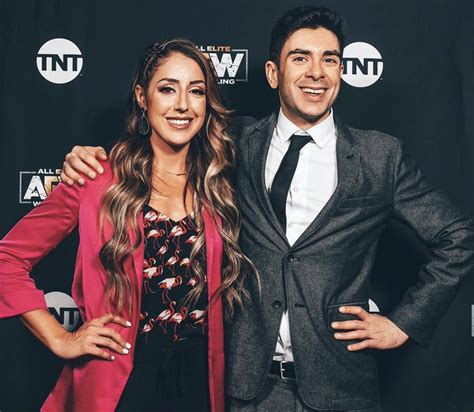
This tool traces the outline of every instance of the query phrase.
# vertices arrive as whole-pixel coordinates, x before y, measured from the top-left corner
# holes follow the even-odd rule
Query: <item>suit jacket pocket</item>
[[[369,311],[369,306],[368,301],[355,301],[357,302],[352,302],[337,304],[335,304],[328,306],[328,312],[327,316],[328,322],[328,327],[332,335],[338,331],[341,332],[348,332],[345,330],[338,330],[331,327],[331,322],[339,322],[353,320],[359,320],[358,316],[351,314],[341,313],[339,310],[340,307],[345,306],[361,306],[364,310]],[[352,343],[358,342],[358,340],[338,340],[333,338],[338,342],[346,346]]]
[[[353,198],[347,198],[340,204],[340,208],[363,208],[379,206],[387,203],[385,197],[380,195],[378,196],[361,197]]]
[[[360,342],[360,340],[339,340],[334,337],[335,331],[346,332],[346,330],[334,329],[330,326],[332,322],[339,322],[360,319],[355,315],[338,312],[341,306],[358,306],[367,311],[369,310],[368,298],[366,301],[355,300],[331,305],[327,307],[327,314],[328,328],[330,331],[330,339],[332,350],[332,356],[330,360],[328,359],[331,369],[331,373],[336,376],[340,377],[338,383],[339,388],[344,388],[333,394],[334,398],[333,404],[331,410],[352,409],[361,409],[370,407],[376,404],[378,380],[377,379],[377,366],[373,350],[371,349],[366,349],[359,351],[350,351],[346,348],[349,344]]]

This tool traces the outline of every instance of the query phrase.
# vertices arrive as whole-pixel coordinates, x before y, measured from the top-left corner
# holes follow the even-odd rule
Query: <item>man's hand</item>
[[[390,320],[386,317],[376,314],[372,314],[366,311],[362,307],[356,306],[346,306],[338,308],[341,313],[356,315],[361,320],[355,320],[336,322],[331,323],[331,327],[337,330],[344,330],[348,332],[338,332],[334,335],[337,340],[361,340],[357,343],[348,345],[348,350],[352,351],[356,351],[368,348],[379,349],[390,349],[398,347],[404,344],[409,339],[408,335],[399,328]]]
[[[81,146],[74,146],[71,152],[66,155],[61,174],[61,180],[67,184],[72,185],[76,182],[81,185],[85,185],[85,179],[81,176],[85,175],[92,179],[96,178],[96,173],[102,174],[104,170],[97,159],[105,160],[107,159],[107,155],[103,147]]]

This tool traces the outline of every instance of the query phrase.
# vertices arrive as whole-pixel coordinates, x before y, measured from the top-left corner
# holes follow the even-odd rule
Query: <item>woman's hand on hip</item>
[[[109,360],[115,360],[114,352],[123,355],[128,354],[131,346],[117,331],[104,325],[110,323],[114,323],[129,328],[132,324],[119,316],[110,314],[106,314],[101,317],[90,320],[85,323],[75,332],[65,332],[57,338],[51,349],[58,357],[65,359],[74,359],[84,355],[90,355]]]

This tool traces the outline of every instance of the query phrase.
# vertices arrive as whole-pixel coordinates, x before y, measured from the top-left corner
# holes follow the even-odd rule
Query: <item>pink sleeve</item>
[[[34,281],[30,278],[29,274],[33,266],[61,242],[76,226],[78,222],[80,198],[83,190],[78,184],[71,187],[61,183],[53,191],[47,199],[33,209],[16,224],[0,243],[0,318],[15,316],[32,310],[46,308],[43,292],[36,288]]]

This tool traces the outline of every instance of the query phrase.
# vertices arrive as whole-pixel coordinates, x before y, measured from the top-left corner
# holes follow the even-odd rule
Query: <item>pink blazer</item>
[[[104,174],[89,182],[84,187],[59,184],[49,197],[18,222],[0,243],[0,318],[15,316],[36,309],[47,308],[43,292],[35,287],[35,283],[29,276],[32,267],[61,241],[78,225],[80,239],[71,294],[84,321],[107,314],[105,292],[106,273],[99,260],[99,252],[106,240],[110,239],[113,232],[110,224],[104,226],[104,233],[99,233],[99,211],[101,199],[114,179],[109,163],[104,162]],[[75,411],[114,411],[118,403],[132,369],[133,361],[133,351],[128,355],[115,354],[115,361],[109,361],[91,357],[84,357],[66,363],[55,386],[42,407],[42,412]],[[212,411],[220,412],[224,410],[224,367],[222,302],[220,298],[213,301],[208,310],[209,332],[209,385]],[[221,282],[222,240],[209,213],[203,209],[206,245],[206,263],[209,295],[216,291]],[[132,328],[125,328],[115,324],[107,325],[117,331],[134,347],[138,325],[142,286],[144,247],[143,243],[125,263],[126,273],[133,274],[135,283],[140,293],[133,297]],[[136,240],[130,231],[131,242]],[[140,214],[140,227],[143,218]]]

